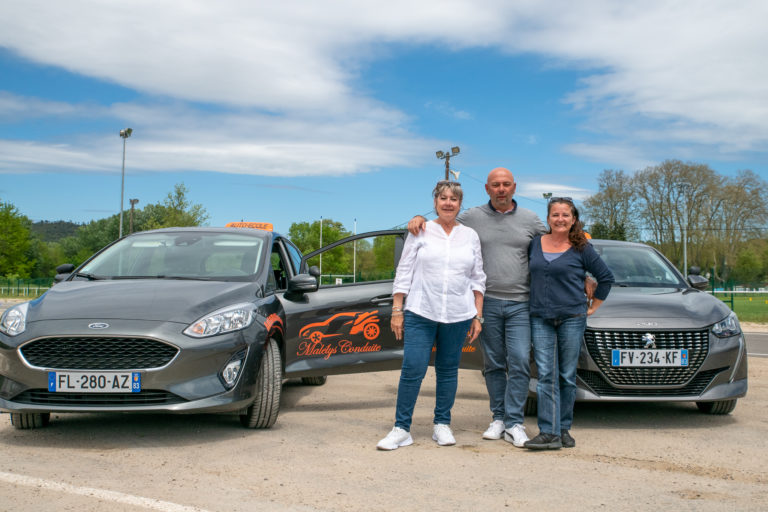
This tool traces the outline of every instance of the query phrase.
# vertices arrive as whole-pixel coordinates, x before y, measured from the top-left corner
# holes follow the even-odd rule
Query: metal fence
[[[0,279],[0,297],[11,297],[34,298],[40,296],[52,286],[53,282],[53,278],[37,278],[35,279]]]

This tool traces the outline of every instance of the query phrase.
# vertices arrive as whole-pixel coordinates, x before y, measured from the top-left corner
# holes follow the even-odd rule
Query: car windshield
[[[240,280],[257,272],[261,261],[264,243],[261,238],[235,233],[195,232],[157,232],[130,236],[109,247],[80,269],[76,275],[91,279],[123,279],[152,278],[220,280]]]
[[[635,246],[603,245],[595,244],[595,248],[614,275],[616,286],[642,287],[668,287],[685,288],[686,286],[668,261],[649,247]]]

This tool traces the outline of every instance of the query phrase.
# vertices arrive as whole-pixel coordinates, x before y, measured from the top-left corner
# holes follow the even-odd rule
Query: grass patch
[[[718,293],[714,295],[725,302],[738,316],[740,321],[745,322],[768,323],[768,293],[742,294],[733,294],[733,304],[731,307],[731,294]]]

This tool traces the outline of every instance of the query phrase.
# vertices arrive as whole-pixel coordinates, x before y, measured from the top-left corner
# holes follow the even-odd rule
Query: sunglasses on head
[[[562,197],[552,197],[549,199],[549,203],[560,202],[567,202],[573,204],[573,199],[570,197],[564,196],[560,196]]]

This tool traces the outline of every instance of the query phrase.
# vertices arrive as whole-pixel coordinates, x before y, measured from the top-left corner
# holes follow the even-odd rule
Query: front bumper
[[[82,321],[56,321],[54,334],[52,321],[33,326],[19,338],[0,337],[0,410],[7,412],[40,413],[51,412],[177,412],[236,412],[246,409],[254,399],[256,388],[256,377],[266,336],[262,325],[255,323],[245,330],[201,339],[194,339],[182,334],[184,325],[167,322],[114,321],[110,323],[110,332],[97,336],[82,332]],[[170,361],[160,367],[112,368],[83,368],[61,367],[51,362],[44,367],[36,366],[23,357],[21,349],[29,344],[53,336],[61,340],[76,339],[96,343],[101,339],[118,340],[139,338],[175,347],[177,351]],[[65,393],[48,391],[48,374],[52,371],[101,371],[140,372],[142,391],[137,393]],[[234,358],[242,358],[241,371],[232,388],[227,387],[221,377],[222,369]]]

